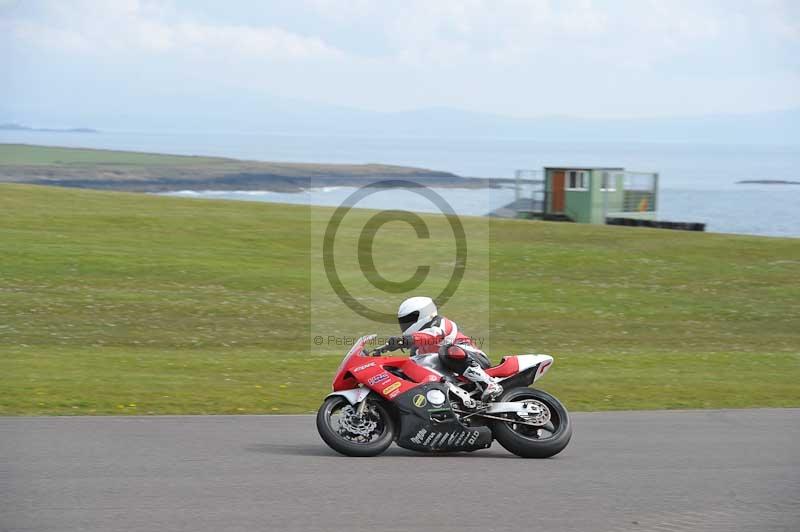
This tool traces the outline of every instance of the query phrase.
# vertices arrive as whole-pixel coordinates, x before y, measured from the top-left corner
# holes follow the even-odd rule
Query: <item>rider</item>
[[[387,344],[391,351],[405,346],[412,349],[412,354],[426,354],[438,352],[440,359],[445,367],[473,382],[483,390],[482,400],[492,399],[502,393],[503,387],[483,370],[490,365],[487,356],[474,345],[471,339],[461,333],[455,323],[443,316],[439,316],[437,308],[433,300],[428,297],[411,297],[402,302],[398,310],[398,320],[403,336],[389,338]]]

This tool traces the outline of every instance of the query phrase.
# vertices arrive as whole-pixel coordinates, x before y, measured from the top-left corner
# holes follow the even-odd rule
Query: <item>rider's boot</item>
[[[493,377],[489,376],[481,366],[473,360],[463,373],[464,377],[475,383],[483,389],[481,400],[484,401],[493,399],[498,396],[503,392],[503,388]]]

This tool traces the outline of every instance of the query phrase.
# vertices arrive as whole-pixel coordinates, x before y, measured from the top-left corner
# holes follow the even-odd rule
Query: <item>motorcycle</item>
[[[326,397],[317,414],[316,423],[319,434],[328,446],[343,455],[364,457],[380,455],[395,441],[399,447],[422,452],[461,452],[489,448],[495,439],[511,453],[528,458],[546,458],[561,452],[568,444],[572,431],[567,410],[555,396],[529,386],[541,378],[552,366],[553,357],[529,354],[503,357],[500,364],[486,369],[486,373],[498,379],[504,390],[497,398],[486,402],[480,400],[481,391],[474,383],[450,374],[442,364],[438,354],[417,354],[410,357],[385,356],[389,349],[386,344],[369,352],[366,345],[377,336],[369,335],[358,339],[340,364],[333,381],[333,392]]]

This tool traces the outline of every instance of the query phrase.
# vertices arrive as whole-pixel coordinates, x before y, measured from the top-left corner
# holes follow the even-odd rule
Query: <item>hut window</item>
[[[614,191],[616,190],[614,181],[612,180],[612,176],[607,172],[603,172],[601,178],[601,191]]]
[[[572,190],[588,190],[588,177],[587,172],[581,171],[567,171],[567,189]]]

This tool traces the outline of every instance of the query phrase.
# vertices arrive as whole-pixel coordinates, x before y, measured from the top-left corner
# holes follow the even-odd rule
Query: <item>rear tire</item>
[[[395,433],[394,424],[388,411],[381,403],[367,399],[368,402],[365,415],[370,423],[375,423],[376,427],[369,441],[355,441],[350,432],[340,426],[333,426],[332,416],[343,411],[349,412],[358,407],[352,405],[342,396],[335,395],[327,398],[321,406],[317,414],[316,421],[318,432],[327,445],[337,452],[346,456],[361,457],[375,456],[384,452],[393,442]]]
[[[494,438],[508,451],[518,456],[526,458],[546,458],[557,454],[563,450],[569,442],[572,434],[572,428],[566,408],[554,396],[537,389],[519,387],[508,390],[496,400],[509,402],[531,400],[545,405],[549,411],[550,421],[540,429],[513,422],[525,420],[511,413],[499,415],[510,418],[508,422],[500,421],[494,421],[491,426]]]

